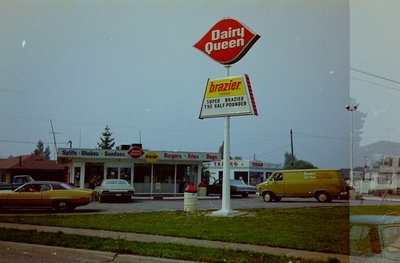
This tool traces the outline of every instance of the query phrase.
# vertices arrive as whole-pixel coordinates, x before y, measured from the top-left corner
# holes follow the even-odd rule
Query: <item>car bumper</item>
[[[256,194],[256,191],[250,190],[231,190],[231,194],[234,195],[249,194]]]
[[[134,193],[135,192],[129,191],[104,191],[98,194],[103,198],[124,198],[133,197]]]

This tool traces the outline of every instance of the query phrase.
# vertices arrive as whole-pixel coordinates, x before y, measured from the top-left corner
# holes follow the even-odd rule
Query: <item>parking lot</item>
[[[77,208],[76,212],[114,213],[125,212],[139,212],[162,211],[178,211],[184,209],[184,201],[183,197],[179,198],[166,198],[159,200],[145,197],[141,198],[136,197],[131,203],[105,203],[93,202],[89,205]],[[318,202],[313,198],[306,198],[302,199],[298,198],[290,198],[284,199],[280,202],[275,202],[267,203],[262,200],[262,198],[256,195],[251,195],[247,198],[235,197],[231,197],[231,209],[257,209],[280,208],[312,207],[323,206],[345,206],[349,205],[349,202],[345,200],[334,200],[329,203],[324,203]],[[198,210],[217,210],[221,209],[221,199],[217,197],[207,197],[203,198],[199,198],[197,204]]]
[[[231,197],[231,210],[250,209],[261,209],[284,208],[322,207],[321,206],[327,207],[357,205],[371,205],[375,206],[384,205],[400,205],[400,196],[393,196],[386,198],[382,203],[382,197],[378,197],[370,195],[363,196],[363,200],[332,200],[332,202],[322,203],[313,198],[285,198],[278,202],[264,202],[262,198],[256,195],[250,195],[247,198],[237,197]],[[115,202],[105,203],[93,202],[88,205],[76,208],[74,213],[124,213],[141,212],[164,211],[184,211],[184,197],[166,197],[162,199],[155,199],[151,197],[135,197],[132,202]],[[197,209],[204,211],[208,210],[213,211],[220,210],[222,205],[221,199],[217,197],[200,197],[197,202]],[[48,213],[50,210],[17,209],[13,210],[3,211],[2,214]]]

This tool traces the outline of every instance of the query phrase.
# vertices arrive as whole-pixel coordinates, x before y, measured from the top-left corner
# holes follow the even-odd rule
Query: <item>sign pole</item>
[[[223,168],[223,181],[222,202],[221,213],[225,213],[227,216],[231,211],[230,188],[230,132],[230,116],[225,116],[224,123],[224,145]],[[231,76],[230,75],[230,65],[225,65],[225,66],[227,70],[227,77]]]
[[[230,167],[229,163],[230,159],[230,116],[225,116],[224,123],[224,141],[223,172],[223,176],[222,207],[220,212],[228,215],[231,211],[230,196]]]
[[[238,81],[233,78],[229,79],[231,65],[240,60],[260,37],[243,24],[236,20],[228,17],[220,21],[211,28],[194,46],[216,61],[224,65],[227,70],[227,80],[223,79],[208,81],[199,118],[210,117],[224,117],[224,140],[222,198],[222,209],[211,213],[217,216],[234,216],[241,213],[231,210],[230,187],[230,116],[249,115],[258,115],[250,85],[249,77],[245,75],[246,80]],[[251,105],[248,105],[249,95],[251,99]],[[250,106],[246,111],[244,106]]]
[[[230,115],[224,117],[224,146],[223,151],[224,149],[223,156],[223,174],[222,197],[222,201],[221,210],[216,211],[211,214],[218,216],[233,216],[240,213],[232,210],[231,209],[230,186]],[[227,78],[230,74],[229,70],[231,66],[229,65],[225,65],[227,72]]]

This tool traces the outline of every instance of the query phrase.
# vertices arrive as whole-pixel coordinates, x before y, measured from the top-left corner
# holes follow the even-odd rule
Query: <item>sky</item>
[[[397,11],[400,10],[400,1],[394,0],[377,1],[371,0],[350,0],[351,17],[350,22],[351,27],[350,36],[351,63],[350,64],[350,95],[359,105],[359,111],[368,114],[362,129],[360,145],[366,145],[380,141],[389,141],[400,142],[400,124],[398,116],[400,109],[400,52],[395,51],[400,47],[400,35],[398,29],[400,22],[400,18]]]
[[[0,158],[31,153],[39,139],[50,146],[54,155],[52,123],[57,147],[67,147],[70,140],[73,147],[95,148],[107,124],[111,129],[116,145],[142,143],[144,149],[155,150],[209,152],[217,152],[223,140],[224,118],[198,119],[207,79],[225,77],[227,73],[224,67],[193,47],[215,23],[226,17],[232,17],[242,22],[261,37],[241,60],[231,66],[230,75],[249,75],[259,115],[231,117],[231,156],[240,156],[244,159],[257,159],[265,162],[283,163],[285,152],[290,152],[290,130],[293,130],[294,153],[298,159],[306,160],[321,168],[349,168],[349,114],[344,108],[351,100],[349,94],[360,106],[360,111],[367,113],[360,144],[368,144],[383,139],[400,140],[396,123],[375,127],[393,114],[397,106],[398,91],[355,80],[359,78],[398,89],[398,84],[387,83],[351,69],[356,69],[399,80],[398,60],[390,50],[398,46],[399,34],[394,34],[394,21],[382,22],[387,16],[395,20],[396,1],[385,1],[381,9],[377,1],[263,0],[204,1],[166,0],[109,1],[95,0],[80,1],[20,0],[3,0],[0,6]],[[386,43],[387,38],[393,39],[393,43]]]

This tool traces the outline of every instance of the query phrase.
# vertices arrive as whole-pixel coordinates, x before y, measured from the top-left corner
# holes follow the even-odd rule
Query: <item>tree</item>
[[[292,153],[290,153],[286,152],[284,156],[284,164],[283,169],[314,169],[318,168],[311,163],[307,161],[301,160],[297,160],[296,156],[294,154],[292,159]]]
[[[284,167],[290,167],[293,165],[291,164],[297,161],[297,160],[296,156],[291,154],[292,153],[285,152],[284,157]]]
[[[109,126],[108,128],[108,124],[105,128],[104,132],[102,132],[102,137],[100,137],[100,141],[98,144],[98,148],[101,149],[111,149],[115,146],[114,138],[110,136],[112,136],[112,131],[111,133]]]
[[[50,159],[50,155],[51,153],[49,145],[48,147],[47,145],[45,149],[44,147],[44,143],[40,140],[39,140],[36,146],[36,147],[32,153],[32,155],[36,156],[40,156],[46,158],[46,159]]]

